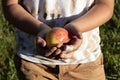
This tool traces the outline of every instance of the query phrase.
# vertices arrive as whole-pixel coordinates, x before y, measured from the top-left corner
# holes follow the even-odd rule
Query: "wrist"
[[[78,27],[71,23],[69,23],[64,26],[64,27],[70,34],[70,35],[74,36],[72,35],[76,36],[75,35],[79,37],[80,38],[82,38],[82,34],[83,32],[78,29]]]
[[[36,35],[37,36],[44,37],[47,32],[51,30],[51,28],[47,25],[43,23],[44,24],[40,24],[39,29]]]

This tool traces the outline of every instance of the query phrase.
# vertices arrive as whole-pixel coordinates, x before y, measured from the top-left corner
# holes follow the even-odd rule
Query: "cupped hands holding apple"
[[[83,39],[82,38],[82,33],[77,30],[72,24],[69,23],[63,27],[68,31],[70,39],[70,40],[67,44],[63,44],[58,50],[60,49],[61,51],[62,52],[59,51],[59,54],[61,55],[59,55],[61,59],[67,59],[72,57],[74,53],[74,51],[76,51],[81,45]]]
[[[41,55],[45,56],[45,57],[57,59],[61,58],[62,59],[66,59],[72,57],[74,51],[78,49],[80,46],[82,42],[82,38],[81,33],[78,32],[73,26],[68,24],[68,26],[67,24],[64,28],[56,27],[46,32],[46,33],[43,38],[39,36],[38,36],[36,41],[38,49],[37,52],[38,53]]]

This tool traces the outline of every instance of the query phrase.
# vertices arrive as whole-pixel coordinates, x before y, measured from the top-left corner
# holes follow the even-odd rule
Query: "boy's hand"
[[[74,51],[76,51],[80,46],[82,42],[82,39],[76,38],[78,37],[74,37],[70,40],[72,41],[68,44],[64,45],[59,49],[61,49],[60,58],[63,59],[67,59],[72,57],[74,53]]]
[[[67,29],[70,35],[71,41],[70,40],[69,44],[63,45],[61,48],[60,46],[61,52],[60,54],[59,52],[60,58],[65,59],[69,58],[73,56],[73,52],[78,49],[81,45],[82,41],[82,33],[77,30],[73,25],[69,24],[65,25],[64,29],[65,27],[66,31]]]
[[[41,54],[39,55],[45,56],[49,54],[51,54],[58,48],[54,47],[50,49],[46,48],[46,44],[45,37],[46,33],[47,33],[52,29],[50,27],[44,24],[42,24],[40,25],[41,29],[40,32],[37,34],[36,39],[36,53]]]
[[[37,51],[36,49],[37,52],[36,53],[46,57],[52,58],[53,56],[54,58],[53,54],[57,49],[57,47],[47,48],[46,45],[46,41],[43,39],[45,38],[43,38],[39,36],[38,36],[36,40],[36,47]]]
[[[55,50],[59,51],[56,49],[59,49],[57,48],[61,46],[61,44],[55,47],[49,48],[46,47],[46,43],[45,38],[46,33],[47,33],[52,29],[50,27],[44,24],[43,23],[40,27],[43,29],[37,34],[36,39],[36,53],[46,57],[54,59],[52,58],[56,58],[55,52],[57,51]]]

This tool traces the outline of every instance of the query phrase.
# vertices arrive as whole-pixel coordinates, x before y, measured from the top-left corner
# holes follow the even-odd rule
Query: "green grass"
[[[8,21],[7,23],[3,17],[2,11],[0,9],[0,80],[17,80],[16,73],[13,62],[13,58],[15,53],[15,39],[14,30],[12,26],[13,25],[8,24]]]
[[[102,52],[104,53],[104,57],[105,71],[107,80],[120,80],[120,0],[115,0],[116,3],[115,6],[114,14],[111,20],[106,23],[100,27],[101,42]],[[16,54],[15,48],[16,50],[15,46],[16,42],[15,44],[15,39],[14,28],[4,19],[1,8],[0,6],[0,80],[17,80],[16,71],[14,65],[13,59],[14,57],[15,52]]]
[[[120,80],[120,0],[116,0],[115,8],[114,13],[112,19],[105,24],[101,27],[100,26],[101,38],[101,42],[102,50],[104,54],[105,72],[106,70],[107,79],[110,80]]]

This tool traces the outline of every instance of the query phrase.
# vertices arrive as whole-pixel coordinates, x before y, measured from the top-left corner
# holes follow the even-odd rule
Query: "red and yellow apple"
[[[56,27],[54,28],[47,33],[45,37],[45,39],[47,43],[47,47],[49,48],[55,46],[59,44],[68,43],[70,40],[68,32],[66,29],[58,27]]]

